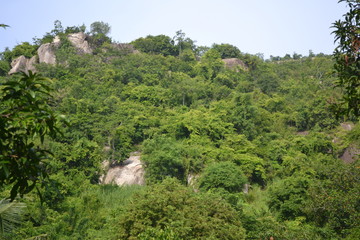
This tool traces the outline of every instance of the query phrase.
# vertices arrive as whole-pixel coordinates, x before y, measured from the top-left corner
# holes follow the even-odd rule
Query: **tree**
[[[169,37],[165,35],[161,35],[153,36],[149,35],[148,37],[142,38],[137,39],[134,41],[132,43],[135,48],[143,52],[148,53],[158,54],[162,54],[166,56],[170,55],[175,56],[177,55],[177,50],[175,46],[174,45],[174,41]]]
[[[219,52],[213,49],[211,49],[208,51],[202,56],[201,61],[196,67],[197,74],[201,76],[205,77],[205,79],[211,80],[215,78],[224,68],[224,63],[221,59],[221,56]]]
[[[245,239],[245,232],[238,215],[234,209],[222,199],[215,195],[206,193],[195,193],[189,188],[182,186],[176,179],[167,178],[161,184],[157,184],[150,187],[145,191],[134,195],[132,203],[128,205],[127,209],[120,218],[119,224],[117,230],[119,233],[116,239],[217,239],[238,240]]]
[[[28,58],[29,58],[33,57],[36,53],[37,49],[37,46],[36,45],[32,45],[28,42],[24,42],[20,44],[15,46],[12,50],[11,52],[5,54],[7,55],[6,58],[10,60],[10,61],[22,55]],[[11,57],[11,59],[8,58]]]
[[[175,36],[173,37],[173,41],[176,42],[176,46],[178,49],[178,54],[180,55],[185,49],[189,49],[193,51],[194,51],[196,47],[195,45],[195,41],[187,37],[188,38],[185,38],[186,34],[181,30],[177,31]]]
[[[181,181],[185,181],[185,176],[186,170],[184,162],[184,146],[179,142],[173,139],[166,137],[158,137],[144,142],[144,149],[142,158],[146,166],[146,175],[148,183],[154,183],[159,182],[168,177],[173,177],[178,179]]]
[[[92,44],[96,46],[94,47],[99,47],[106,42],[111,42],[110,38],[108,36],[109,32],[110,34],[111,29],[110,25],[101,21],[96,21],[90,25],[90,30],[91,38],[89,39]],[[83,26],[82,29],[84,29]]]
[[[318,226],[322,226],[326,225],[330,227],[343,237],[360,230],[360,203],[359,199],[360,193],[360,173],[359,162],[355,162],[351,164],[344,164],[341,162],[335,161],[329,163],[325,166],[317,165],[317,172],[318,177],[309,189],[310,198],[306,205],[305,211],[309,216]],[[354,238],[346,238],[350,240]]]
[[[46,176],[44,158],[45,160],[49,152],[41,146],[46,136],[55,137],[60,131],[58,124],[61,116],[54,113],[49,104],[51,89],[47,84],[50,80],[42,77],[29,71],[29,74],[23,73],[20,79],[15,76],[9,81],[3,84],[0,89],[0,183],[0,187],[7,185],[11,185],[11,199],[13,200],[18,194],[22,195],[30,192],[41,177]]]
[[[231,162],[221,162],[219,163],[215,163],[207,167],[204,172],[201,178],[200,184],[200,188],[205,190],[216,189],[223,189],[231,193],[236,192],[241,192],[245,183],[247,182],[247,180],[240,168],[235,164]]]
[[[92,35],[96,35],[101,34],[106,36],[110,33],[111,29],[110,25],[101,21],[95,21],[97,22],[93,22],[90,26],[90,32]]]
[[[335,84],[343,90],[343,96],[339,103],[334,105],[335,109],[339,115],[343,115],[359,117],[360,115],[360,40],[360,4],[358,0],[341,0],[338,2],[346,2],[350,10],[344,15],[345,19],[336,21],[333,25],[336,43],[338,40],[338,45],[335,49],[333,54],[335,61],[334,69],[338,75],[338,80]]]
[[[222,59],[231,58],[238,58],[241,56],[241,52],[237,47],[230,44],[213,44],[212,49],[214,49],[220,53]]]
[[[60,20],[55,20],[54,24],[54,28],[51,32],[53,36],[56,36],[64,32],[64,30],[62,26],[62,24]]]
[[[293,175],[293,176],[282,179],[273,183],[269,189],[268,196],[268,204],[271,210],[278,214],[279,219],[284,220],[294,219],[300,216],[304,216],[304,208],[308,195],[307,190],[310,184],[310,178],[306,176],[299,176]]]

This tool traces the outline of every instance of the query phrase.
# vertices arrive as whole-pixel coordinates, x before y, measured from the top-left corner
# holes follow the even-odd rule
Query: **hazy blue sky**
[[[283,56],[287,53],[296,53],[307,55],[310,49],[317,53],[331,54],[334,48],[331,24],[342,17],[347,10],[344,3],[340,3],[336,0],[214,0],[88,0],[60,0],[56,1],[48,0],[0,0],[1,6],[0,22],[12,26],[5,30],[0,28],[0,52],[7,47],[11,48],[20,43],[27,41],[32,43],[33,37],[41,37],[54,28],[54,20],[61,20],[63,27],[86,24],[88,31],[91,24],[96,21],[103,21],[109,24],[112,28],[110,36],[113,40],[126,43],[141,37],[152,35],[164,34],[173,37],[177,30],[183,30],[187,37],[197,41],[196,45],[203,45],[210,46],[214,43],[229,43],[235,45],[243,52],[254,54],[263,53],[267,59],[270,55]]]

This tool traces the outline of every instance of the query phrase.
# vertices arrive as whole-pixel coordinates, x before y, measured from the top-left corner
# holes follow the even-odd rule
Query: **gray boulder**
[[[229,69],[233,70],[237,72],[239,71],[239,69],[246,71],[248,70],[248,68],[245,63],[241,60],[237,58],[226,58],[228,59],[223,59],[221,60],[225,63],[225,67]]]
[[[91,49],[89,44],[87,40],[86,41],[87,36],[82,32],[78,32],[80,33],[69,34],[67,37],[68,39],[71,43],[79,52],[80,53],[90,54],[92,53],[92,49]]]
[[[36,72],[35,64],[39,63],[38,62],[38,56],[34,56],[28,60],[26,66],[26,71],[32,70],[30,71],[35,72]]]
[[[11,74],[23,71],[25,72],[26,70],[28,59],[24,56],[20,56],[12,61],[11,64],[12,69],[10,70],[8,74]]]
[[[39,63],[41,63],[52,64],[52,65],[56,64],[56,62],[55,49],[58,44],[59,43],[45,43],[47,44],[42,44],[39,48],[37,52],[39,57]]]
[[[29,59],[22,55],[12,61],[11,65],[12,69],[10,70],[8,74],[13,74],[19,72],[28,72],[30,69],[32,72],[36,72],[35,64],[37,63],[37,56],[34,56],[30,59]]]
[[[26,72],[26,71],[30,70],[34,72],[36,71],[35,66],[36,63],[44,63],[54,65],[56,64],[56,57],[55,53],[57,48],[60,46],[61,42],[60,38],[57,35],[51,43],[42,44],[37,51],[37,56],[34,56],[30,59],[25,58],[27,57],[21,56],[13,60],[11,64],[12,69],[8,72],[11,74],[22,71]],[[77,50],[79,54],[91,54],[92,50],[87,40],[87,36],[82,32],[78,32],[80,33],[69,34],[67,37],[70,42]]]

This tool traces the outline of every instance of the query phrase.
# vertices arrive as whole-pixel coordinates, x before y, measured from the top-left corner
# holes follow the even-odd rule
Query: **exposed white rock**
[[[24,73],[27,69],[26,70],[28,59],[24,56],[20,56],[12,61],[11,65],[12,69],[10,70],[8,74],[12,74],[18,72],[24,71]]]
[[[58,44],[60,44],[60,40],[61,41],[59,36],[55,36],[54,40],[53,38],[53,43]]]
[[[36,56],[34,56],[28,60],[26,65],[26,69],[27,71],[31,70],[32,72],[36,72],[35,64],[39,63],[38,62],[38,57]]]
[[[11,74],[18,72],[24,71],[25,72],[29,70],[35,72],[36,70],[34,66],[37,63],[44,63],[54,65],[56,64],[56,57],[55,53],[57,48],[61,45],[61,39],[57,35],[51,43],[42,44],[37,51],[37,56],[32,57],[30,60],[25,57],[21,56],[13,60],[12,65],[11,63],[12,68],[8,73]],[[78,32],[80,33],[69,34],[67,37],[71,44],[77,49],[79,54],[91,54],[92,50],[87,40],[86,41],[87,36],[82,32]]]
[[[241,69],[247,71],[248,69],[248,68],[245,63],[241,60],[237,58],[226,58],[228,59],[223,59],[221,60],[225,63],[225,67],[229,69],[236,70],[234,71],[239,71],[239,69]]]
[[[70,41],[72,45],[80,51],[80,53],[84,53],[88,54],[92,53],[92,49],[90,48],[89,44],[86,40],[86,35],[82,32],[77,33],[69,34],[67,37],[69,41]]]
[[[38,50],[39,62],[42,63],[52,64],[52,65],[56,64],[56,58],[54,49],[58,43],[47,43],[41,45]]]
[[[103,184],[110,184],[112,183],[120,186],[127,185],[144,185],[145,183],[144,175],[145,173],[143,166],[140,160],[140,156],[136,155],[134,155],[129,158],[120,165],[112,167],[110,166],[106,174],[100,178],[100,182]],[[104,167],[108,167],[106,166],[104,165]]]

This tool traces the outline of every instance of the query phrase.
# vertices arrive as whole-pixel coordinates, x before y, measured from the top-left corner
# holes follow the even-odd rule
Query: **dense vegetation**
[[[7,114],[19,107],[8,101],[1,101],[1,120],[7,123],[7,129],[13,129],[12,120],[20,125],[12,132],[25,136],[22,140],[31,148],[38,147],[41,154],[34,158],[42,171],[29,178],[37,183],[37,191],[30,192],[26,189],[13,190],[12,184],[2,184],[1,198],[6,198],[19,192],[27,194],[11,203],[6,200],[0,202],[0,236],[5,239],[267,239],[356,239],[360,234],[360,166],[358,161],[343,162],[340,157],[348,147],[360,149],[360,126],[355,117],[336,119],[331,112],[329,102],[342,93],[333,86],[337,77],[332,71],[334,63],[331,56],[309,52],[309,57],[296,54],[272,58],[266,61],[259,56],[243,53],[236,47],[229,44],[215,44],[211,47],[198,46],[180,30],[174,38],[163,35],[138,38],[131,43],[137,51],[119,47],[108,37],[109,25],[99,22],[93,25],[88,37],[95,54],[79,54],[64,38],[69,32],[85,31],[84,26],[63,28],[57,20],[54,30],[32,44],[24,43],[2,53],[0,65],[1,100],[7,100],[6,86],[14,86],[13,94],[20,88],[21,78],[39,81],[38,75],[8,75],[10,61],[20,55],[32,56],[41,43],[50,42],[56,34],[62,36],[62,44],[57,51],[58,64],[54,65],[41,64],[37,65],[38,74],[51,81],[45,81],[24,93],[18,102],[39,99],[39,112],[35,117],[25,114],[11,120]],[[98,184],[103,161],[118,163],[126,159],[132,151],[139,151],[146,168],[147,185],[122,187]],[[230,68],[224,63],[223,58],[239,58],[244,64]],[[38,119],[47,111],[43,119],[51,119],[55,124],[46,125],[47,121],[32,125],[32,119]],[[16,212],[9,216],[1,209],[2,205]],[[1,154],[16,159],[5,146]],[[28,121],[23,125],[30,126],[30,133],[21,124],[21,120]],[[60,122],[60,114],[66,115],[67,121]],[[51,111],[43,105],[44,100],[48,102]],[[344,128],[345,120],[352,130]],[[50,131],[52,139],[44,138]],[[13,144],[9,135],[8,145]],[[45,154],[47,148],[53,154]],[[61,128],[62,134],[55,134]],[[23,216],[20,220],[13,216]]]

